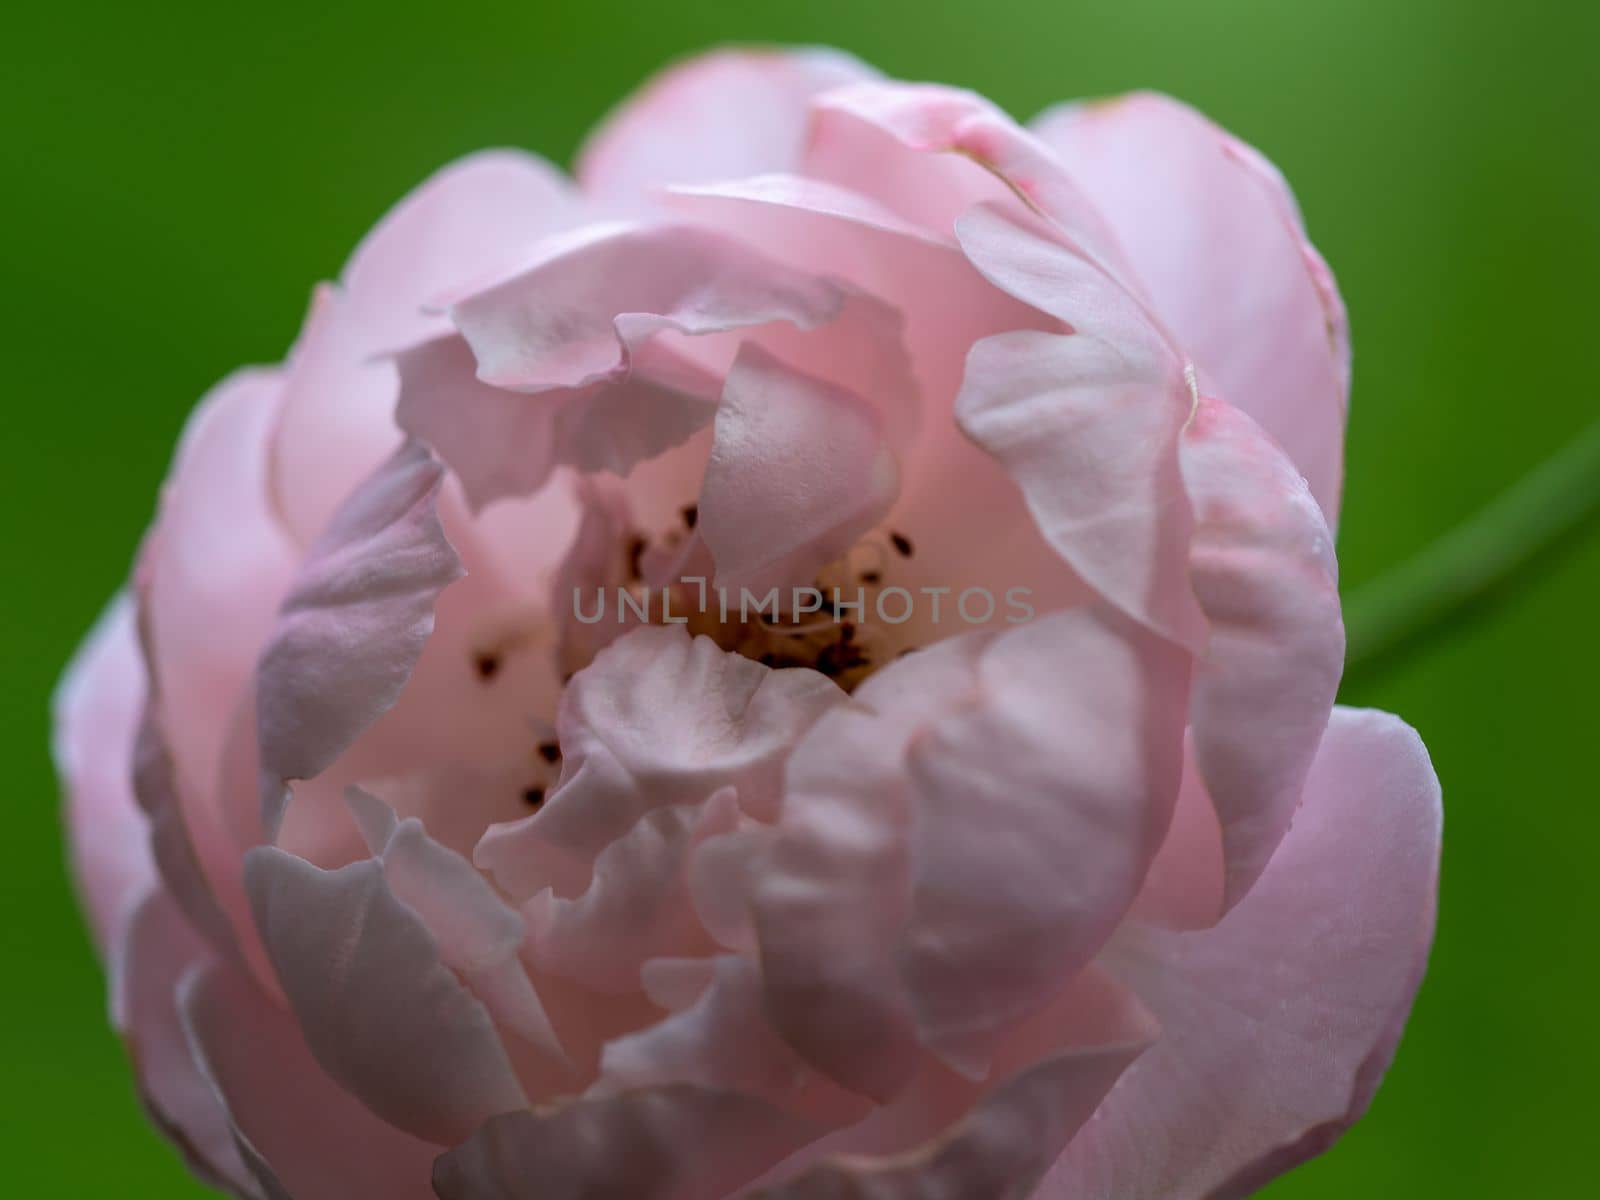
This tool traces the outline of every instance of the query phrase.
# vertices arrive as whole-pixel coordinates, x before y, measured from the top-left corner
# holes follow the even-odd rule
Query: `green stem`
[[[1531,558],[1555,546],[1600,510],[1600,422],[1596,424],[1478,514],[1405,563],[1358,589],[1344,604],[1349,646],[1347,669],[1367,667],[1437,626],[1442,620],[1510,580]]]

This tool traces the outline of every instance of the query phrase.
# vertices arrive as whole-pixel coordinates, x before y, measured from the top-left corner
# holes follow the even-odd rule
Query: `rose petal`
[[[479,866],[492,872],[504,890],[517,896],[519,877],[537,862],[562,896],[574,894],[586,885],[595,858],[651,810],[677,804],[698,804],[723,787],[735,787],[741,808],[758,818],[771,818],[779,797],[782,766],[793,744],[821,713],[844,697],[842,691],[822,674],[803,670],[773,671],[750,659],[722,650],[707,637],[692,638],[678,625],[639,628],[606,649],[568,685],[558,717],[563,763],[561,783],[537,813],[516,825],[491,828],[474,857]]]
[[[782,266],[724,235],[686,225],[591,225],[572,237],[550,241],[539,259],[512,278],[453,302],[450,316],[475,353],[478,379],[492,386],[531,393],[625,379],[631,368],[631,357],[663,330],[698,337],[783,320],[810,330],[837,317],[845,294],[826,280]]]
[[[1037,1200],[1207,1200],[1244,1195],[1330,1144],[1364,1111],[1394,1050],[1425,964],[1433,927],[1441,816],[1437,781],[1419,738],[1398,719],[1375,711],[1336,709],[1317,755],[1296,822],[1256,886],[1216,928],[1191,934],[1136,928],[1119,935],[1107,963],[1150,1007],[1164,1029],[1161,1041],[1137,1063],[1047,1176]]]
[[[186,823],[208,873],[232,850],[215,788],[232,715],[249,684],[262,644],[271,633],[281,599],[293,579],[299,553],[279,516],[269,484],[266,448],[280,405],[281,378],[276,372],[248,371],[233,375],[213,389],[190,420],[165,489],[157,529],[146,544],[139,571],[140,624],[161,727],[171,753]],[[227,613],[226,630],[217,628],[218,613]],[[212,636],[194,636],[197,629],[216,630]]]
[[[1327,267],[1308,242],[1293,198],[1281,176],[1265,159],[1186,105],[1155,93],[1137,93],[1117,100],[1053,109],[1035,122],[1036,132],[1060,154],[1072,175],[1113,223],[1120,242],[1159,311],[1223,397],[1256,419],[1287,452],[1308,481],[1331,526],[1337,521],[1349,379],[1349,344],[1344,308]]]
[[[347,791],[347,802],[361,827],[392,895],[416,914],[437,943],[443,963],[457,972],[503,1030],[516,1033],[557,1065],[565,1065],[565,1055],[518,956],[527,932],[518,913],[507,905],[468,860],[431,838],[415,817],[400,822],[384,802],[356,787]]]
[[[680,1084],[576,1101],[549,1112],[517,1112],[491,1120],[466,1143],[440,1157],[433,1177],[440,1200],[622,1200],[722,1200],[774,1162],[811,1140],[817,1132],[802,1120],[751,1098]]]
[[[732,955],[716,958],[712,981],[688,1007],[650,1028],[609,1043],[602,1056],[602,1077],[590,1095],[612,1095],[622,1091],[682,1082],[753,1097],[827,1126],[856,1122],[871,1110],[871,1101],[845,1091],[812,1069],[772,1028],[765,1013],[759,968],[750,960]]]
[[[1219,920],[1224,910],[1225,871],[1219,820],[1193,758],[1192,746],[1186,746],[1183,776],[1172,818],[1161,846],[1151,864],[1143,886],[1130,912],[1130,919],[1171,929],[1189,930],[1209,928]]]
[[[146,826],[132,792],[132,758],[135,735],[145,701],[145,676],[135,636],[133,606],[126,595],[117,595],[106,608],[73,657],[52,697],[53,755],[65,796],[74,878],[100,956],[107,956],[117,923],[128,906],[149,887],[155,875]]]
[[[395,418],[402,429],[432,446],[459,478],[475,511],[502,497],[532,494],[540,489],[560,465],[625,475],[639,462],[683,443],[710,420],[716,406],[717,379],[652,342],[632,355],[628,378],[527,395],[484,384],[476,376],[477,364],[465,339],[451,334],[407,349],[398,358],[402,386]]]
[[[326,872],[271,846],[253,849],[246,857],[246,880],[261,936],[311,1051],[328,1074],[383,1119],[413,1135],[447,1145],[459,1142],[487,1117],[523,1107],[527,1103],[489,1015],[442,961],[439,946],[418,916],[394,897],[377,862],[366,860]]]
[[[179,1147],[191,1169],[213,1186],[245,1187],[250,1178],[229,1133],[226,1115],[192,1056],[181,1025],[175,997],[178,980],[190,966],[207,960],[210,953],[169,896],[154,886],[134,905],[122,934],[123,945],[115,960],[113,1011],[135,1069],[140,1097],[155,1123]]]
[[[1177,461],[1178,436],[1192,405],[1178,357],[1133,299],[1110,278],[1058,243],[986,207],[970,211],[958,224],[964,250],[994,284],[1066,322],[1071,332],[1063,335],[1018,331],[987,338],[972,348],[956,418],[969,437],[1000,461],[1021,488],[1043,535],[1084,580],[1124,612],[1157,632],[1197,649],[1204,644],[1204,622],[1186,577],[1190,518]]]
[[[216,962],[185,976],[178,994],[188,1043],[229,1124],[238,1149],[271,1200],[348,1200],[356,1196],[383,1196],[387,1200],[424,1200],[432,1196],[429,1173],[438,1147],[406,1135],[378,1118],[324,1075],[290,1016],[268,1000],[245,974]]]
[[[237,944],[233,928],[208,880],[184,817],[173,762],[161,729],[155,703],[147,703],[135,740],[132,768],[133,792],[148,821],[147,840],[163,885],[194,928],[220,955],[235,953]]]
[[[911,841],[912,911],[898,957],[922,1039],[959,1069],[982,1072],[993,1036],[1040,1004],[1093,957],[1131,904],[1167,827],[1180,779],[1189,660],[1177,648],[1122,620],[1082,608],[1036,620],[1000,637],[978,660],[974,694],[964,708],[929,722],[908,748],[906,767],[916,806]]]
[[[796,176],[766,176],[675,190],[669,198],[674,208],[725,231],[734,232],[791,265],[839,277],[877,297],[897,311],[918,394],[916,442],[901,446],[893,419],[886,420],[890,443],[902,457],[901,495],[889,520],[917,546],[916,558],[895,564],[895,583],[911,588],[989,586],[1002,578],[1008,587],[1027,588],[1041,611],[1081,602],[1090,593],[1036,530],[1016,486],[1002,467],[959,430],[950,416],[972,343],[995,333],[1026,329],[1059,330],[1059,322],[996,288],[981,276],[951,237],[939,238],[852,189]],[[833,381],[874,399],[887,391],[883,384],[835,377]],[[820,359],[810,356],[791,360],[817,373]],[[826,337],[842,320],[809,338]]]
[[[869,677],[847,703],[822,716],[796,747],[786,773],[779,833],[760,867],[748,873],[754,888],[750,901],[760,948],[769,1009],[777,1029],[811,1064],[847,1088],[883,1101],[893,1098],[916,1069],[920,1051],[913,1033],[914,1018],[893,955],[911,907],[909,841],[914,809],[904,760],[911,741],[931,718],[957,708],[971,692],[977,660],[993,635],[974,633],[944,641],[895,662]]]
[[[993,1083],[979,1087],[966,1081],[930,1078],[921,1093],[880,1112],[833,1143],[829,1159],[761,1195],[772,1200],[929,1200],[947,1197],[1028,1200],[1037,1181],[1127,1068],[1154,1041],[1158,1029],[1133,996],[1103,973],[1091,968],[1074,981],[1043,1016],[1014,1033],[996,1061]],[[860,1146],[889,1133],[897,1144],[908,1130],[931,1123],[933,1138],[904,1149],[863,1153]],[[953,1106],[955,1111],[947,1120],[942,1110]]]
[[[997,204],[1016,213],[1029,210],[1045,215],[1075,250],[1122,278],[1127,278],[1119,247],[1103,217],[1047,145],[1020,127],[992,103],[974,93],[942,85],[872,82],[834,90],[818,100],[816,125],[804,163],[805,175],[862,191],[938,235],[947,237],[960,215],[976,204]]]
[[[422,447],[409,442],[350,498],[303,563],[259,664],[256,687],[260,749],[262,823],[269,837],[276,834],[286,799],[285,783],[292,779],[310,779],[324,770],[398,698],[434,625],[434,603],[440,591],[462,575],[460,562],[440,526],[434,503],[443,470]]]
[[[1225,908],[1234,905],[1257,879],[1289,826],[1333,704],[1343,667],[1344,642],[1332,535],[1306,483],[1282,451],[1241,411],[1217,400],[1201,399],[1180,442],[1180,464],[1195,519],[1190,556],[1190,581],[1211,630],[1207,651],[1197,665],[1192,708],[1195,759],[1219,817],[1226,868]]]
[[[512,150],[474,154],[442,169],[407,196],[365,238],[344,269],[341,284],[321,287],[291,357],[281,417],[272,439],[272,490],[282,500],[286,521],[303,544],[313,541],[351,490],[381,464],[400,441],[391,418],[396,394],[396,367],[379,355],[450,329],[442,314],[424,312],[425,302],[442,289],[480,278],[517,259],[525,245],[580,218],[572,188],[546,163]]]
[[[650,958],[690,956],[712,952],[714,946],[698,921],[688,891],[688,866],[696,848],[707,839],[733,830],[739,821],[734,789],[724,787],[700,805],[659,808],[646,812],[632,829],[605,848],[596,859],[593,881],[583,895],[571,901],[552,897],[543,904],[529,952],[543,970],[559,973],[603,992],[618,993],[639,990],[641,968]]]
[[[853,57],[831,49],[809,48],[798,50],[726,50],[695,57],[658,75],[627,101],[592,135],[579,154],[576,175],[590,198],[622,209],[639,208],[648,189],[668,182],[688,182],[790,168],[800,157],[809,117],[808,99],[816,93],[877,74]]]
[[[698,527],[716,563],[716,584],[734,594],[744,587],[757,592],[811,581],[818,569],[845,552],[885,515],[897,495],[899,472],[879,415],[866,399],[790,369],[764,350],[747,344],[729,374],[715,424],[715,437],[700,502]]]

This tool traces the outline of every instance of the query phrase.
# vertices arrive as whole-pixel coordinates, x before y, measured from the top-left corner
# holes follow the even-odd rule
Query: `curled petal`
[[[1179,460],[1195,519],[1190,555],[1190,580],[1211,633],[1205,656],[1197,665],[1191,717],[1195,760],[1219,817],[1226,868],[1224,907],[1234,905],[1262,873],[1293,818],[1304,780],[1326,726],[1343,668],[1344,642],[1332,534],[1305,481],[1286,456],[1245,413],[1219,401],[1202,398],[1182,435]]]
[[[656,808],[644,814],[632,829],[605,848],[596,859],[593,880],[583,895],[571,901],[548,896],[541,905],[529,952],[543,970],[559,973],[603,992],[635,991],[641,986],[640,971],[646,961],[658,957],[684,957],[706,953],[714,948],[698,920],[688,892],[688,865],[697,847],[707,839],[734,830],[740,817],[732,787],[714,793],[703,805]]]
[[[1349,379],[1349,342],[1344,308],[1327,267],[1308,242],[1293,197],[1282,177],[1263,157],[1184,104],[1162,95],[1142,92],[1118,99],[1054,109],[1035,122],[1036,133],[1058,153],[1074,178],[1113,223],[1120,243],[1153,303],[1220,394],[1259,422],[1305,475],[1331,527],[1337,521]]]
[[[489,1116],[524,1107],[525,1098],[490,1017],[444,963],[439,946],[421,919],[390,892],[381,866],[371,859],[327,872],[269,845],[247,854],[246,880],[260,933],[310,1050],[330,1076],[385,1120],[416,1137],[446,1145],[460,1141]]]
[[[1178,437],[1192,405],[1180,360],[1134,299],[1108,276],[1069,249],[987,207],[963,216],[958,227],[967,255],[994,284],[1065,322],[1071,331],[1062,335],[1020,331],[990,337],[973,346],[956,412],[963,431],[1002,464],[1021,488],[1035,521],[1050,544],[1089,585],[1124,612],[1155,631],[1198,650],[1204,643],[1204,622],[1186,576],[1191,518],[1178,465]]]
[[[453,302],[449,313],[475,355],[478,379],[492,386],[531,393],[626,379],[633,357],[652,337],[667,330],[696,337],[783,320],[810,329],[836,318],[845,299],[841,288],[823,279],[784,267],[723,235],[685,225],[598,225],[549,244],[538,261],[511,278]]]
[[[1295,823],[1257,884],[1214,929],[1182,934],[1131,926],[1107,950],[1107,966],[1140,996],[1162,1025],[1162,1039],[1134,1067],[1049,1173],[1037,1200],[1216,1200],[1248,1194],[1282,1171],[1328,1147],[1366,1108],[1391,1058],[1424,968],[1433,929],[1441,817],[1437,780],[1418,736],[1396,718],[1375,711],[1336,709],[1312,768]]]
[[[400,821],[384,802],[358,788],[350,788],[346,797],[374,855],[382,863],[384,879],[394,897],[417,914],[438,945],[442,961],[463,978],[502,1029],[513,1031],[558,1064],[566,1058],[517,955],[527,933],[519,914],[507,905],[468,860],[430,837],[416,817]]]
[[[724,787],[735,788],[741,808],[759,819],[771,819],[779,800],[782,766],[793,744],[822,712],[845,696],[826,676],[807,670],[774,670],[720,648],[707,637],[692,638],[678,625],[640,627],[609,647],[575,677],[564,694],[558,720],[563,760],[562,780],[538,813],[519,823],[490,830],[474,858],[515,895],[515,876],[535,860],[543,864],[558,894],[572,895],[586,886],[595,857],[653,809],[678,804],[699,804]]]
[[[698,527],[716,563],[716,585],[736,594],[742,587],[757,592],[810,580],[820,568],[846,551],[887,513],[898,492],[898,468],[877,412],[865,399],[793,370],[761,349],[746,345],[728,376],[700,502]]]
[[[706,425],[716,409],[717,379],[655,343],[632,355],[628,377],[527,395],[480,382],[470,346],[460,336],[447,335],[404,350],[398,357],[402,385],[395,417],[402,429],[432,446],[458,477],[474,510],[502,497],[529,495],[541,489],[560,465],[626,475],[637,463],[681,444]]]
[[[398,698],[433,628],[435,600],[442,589],[462,575],[461,566],[440,525],[434,503],[443,471],[422,447],[408,442],[346,502],[329,528],[308,555],[281,610],[277,628],[261,656],[256,685],[263,827],[273,837],[281,820],[288,779],[310,779],[324,770]]]

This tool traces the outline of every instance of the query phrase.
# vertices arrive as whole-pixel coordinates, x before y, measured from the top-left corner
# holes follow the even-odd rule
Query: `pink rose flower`
[[[969,92],[886,81],[838,53],[716,54],[671,70],[612,116],[583,151],[574,182],[526,155],[489,152],[448,167],[390,213],[316,299],[286,363],[234,374],[205,399],[186,431],[133,577],[67,672],[55,708],[75,870],[146,1106],[198,1174],[234,1196],[474,1200],[1172,1199],[1239,1196],[1330,1144],[1366,1107],[1395,1049],[1431,942],[1440,827],[1438,784],[1417,735],[1388,714],[1334,708],[1344,649],[1333,542],[1349,374],[1344,312],[1282,180],[1260,156],[1176,101],[1148,94],[1050,111],[1026,130]]]

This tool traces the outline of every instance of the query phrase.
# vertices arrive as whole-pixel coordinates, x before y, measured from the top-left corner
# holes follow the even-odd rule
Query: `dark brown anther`
[[[538,808],[542,804],[545,798],[545,790],[541,787],[528,787],[523,794],[523,800],[530,807]]]
[[[857,646],[847,638],[842,637],[839,641],[824,648],[818,655],[816,669],[830,678],[835,677],[855,667],[863,664],[866,660]]]
[[[681,511],[683,520],[685,525],[689,530],[693,530],[696,526],[698,518],[698,509],[697,505],[692,504],[684,507]]]
[[[854,624],[850,622],[844,622],[841,626],[839,635],[841,643],[849,643],[853,641],[856,632],[856,628]]]
[[[628,540],[626,550],[629,576],[629,580],[638,580],[642,578],[642,557],[648,545],[647,539],[641,535],[633,535]]]
[[[889,535],[891,543],[896,551],[903,557],[908,558],[912,557],[914,550],[911,540],[901,533],[891,531]]]
[[[537,748],[538,755],[546,762],[553,764],[561,758],[561,751],[559,745],[554,742],[541,742]]]
[[[477,673],[482,680],[488,681],[495,677],[501,666],[501,660],[499,654],[489,653],[483,653],[475,656],[474,665]]]
[[[863,583],[869,585],[876,585],[881,582],[882,577],[881,572],[874,570],[863,571],[860,577]]]

